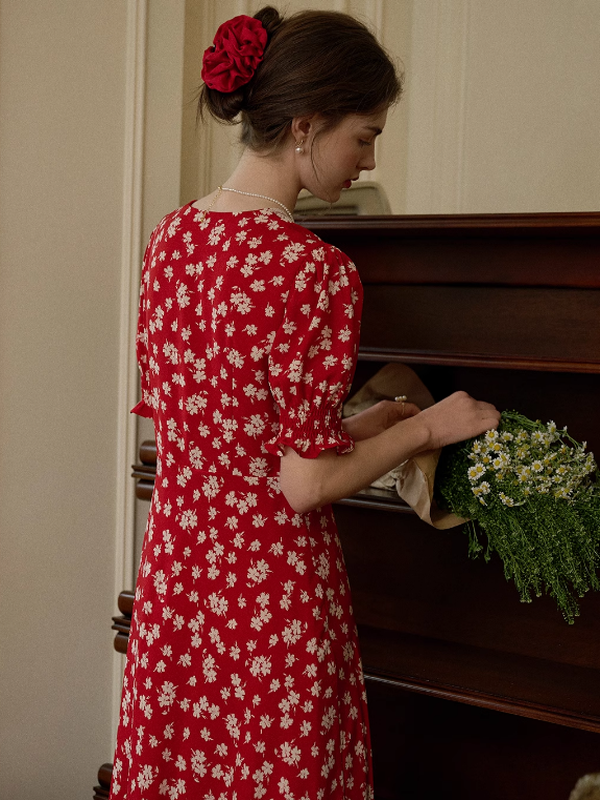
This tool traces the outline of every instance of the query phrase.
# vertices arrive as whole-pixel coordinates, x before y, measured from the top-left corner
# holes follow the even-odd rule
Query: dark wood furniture
[[[381,800],[437,800],[442,797],[464,800],[566,800],[578,777],[600,769],[600,595],[587,595],[581,603],[581,617],[569,627],[547,596],[523,606],[513,585],[505,583],[500,563],[468,560],[465,535],[458,528],[442,533],[423,524],[395,495],[368,491],[339,503],[336,512],[351,582],[370,702],[377,797]],[[515,408],[527,415],[568,425],[571,433],[600,455],[600,213],[439,217],[323,218],[305,224],[350,255],[358,266],[366,290],[356,388],[389,361],[408,363],[417,371],[437,399],[460,387],[503,408]],[[153,443],[144,444],[136,471],[138,497],[151,496],[155,455]],[[120,599],[121,617],[115,619],[117,650],[125,650],[132,595],[125,592]]]
[[[106,800],[109,796],[111,776],[112,776],[112,764],[108,763],[104,763],[98,771],[98,784],[94,788],[93,800]]]

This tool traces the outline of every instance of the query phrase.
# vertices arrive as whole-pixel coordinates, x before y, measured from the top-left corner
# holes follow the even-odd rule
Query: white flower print
[[[240,369],[244,366],[245,357],[238,351],[232,348],[226,355],[228,361],[236,368]]]
[[[189,290],[187,286],[183,283],[179,282],[177,286],[177,302],[180,308],[184,308],[189,305],[190,301],[189,294]]]
[[[250,417],[244,427],[244,430],[247,435],[255,438],[261,435],[264,431],[266,426],[264,420],[258,414],[254,414],[250,416]]]
[[[255,562],[251,562],[252,565],[247,569],[247,577],[249,582],[256,585],[266,580],[271,570],[267,561],[263,559]]]
[[[174,703],[175,697],[175,686],[170,682],[164,682],[162,685],[161,691],[158,697],[158,703],[161,708],[168,707]]]
[[[250,673],[255,677],[267,677],[271,671],[271,659],[262,655],[256,656],[252,659],[249,669]]]
[[[298,243],[294,243],[289,245],[284,249],[282,257],[286,261],[290,263],[297,261],[303,252],[305,248],[304,244]]]
[[[195,511],[191,509],[183,511],[179,519],[179,524],[183,530],[193,529],[197,526],[198,522],[197,515]]]
[[[235,310],[239,313],[245,315],[249,313],[253,309],[253,305],[249,296],[241,292],[235,292],[230,295],[230,304],[235,307]]]
[[[137,780],[138,787],[143,790],[149,789],[153,782],[154,778],[153,769],[151,765],[145,765],[142,769],[138,775]]]
[[[163,353],[164,355],[170,363],[175,365],[179,363],[180,356],[178,351],[175,345],[167,342],[163,347]]]
[[[205,776],[207,771],[206,762],[207,761],[206,756],[204,752],[199,750],[192,750],[191,766],[194,774],[201,778]]]

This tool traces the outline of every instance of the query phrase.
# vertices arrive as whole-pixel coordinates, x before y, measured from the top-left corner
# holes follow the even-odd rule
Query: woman
[[[374,144],[402,87],[391,62],[367,28],[344,14],[305,11],[284,20],[268,6],[253,17],[240,16],[222,25],[204,57],[200,109],[230,123],[241,114],[243,151],[238,167],[222,187],[167,216],[153,232],[144,261],[137,350],[142,376],[142,399],[135,412],[154,418],[158,454],[157,473],[136,591],[111,797],[135,799],[192,797],[204,800],[373,798],[366,699],[346,574],[330,503],[363,487],[411,455],[495,428],[500,417],[494,408],[459,392],[423,412],[409,403],[384,402],[342,424],[341,405],[349,389],[356,361],[362,294],[355,266],[340,252],[294,222],[291,212],[302,187],[333,203],[363,170],[375,167]]]

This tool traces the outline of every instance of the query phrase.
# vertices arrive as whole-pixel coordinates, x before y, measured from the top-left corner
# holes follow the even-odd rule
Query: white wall
[[[127,4],[123,2],[67,0],[2,0],[0,11],[0,721],[0,797],[12,800],[78,800],[90,796],[99,764],[112,757],[111,698],[113,656],[110,618],[115,612],[114,583],[116,487],[120,471],[129,472],[129,464],[117,464],[117,422],[127,409],[118,407],[121,241],[122,234]]]

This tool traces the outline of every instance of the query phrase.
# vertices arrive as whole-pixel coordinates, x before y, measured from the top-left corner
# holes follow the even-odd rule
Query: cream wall
[[[185,17],[185,1],[175,2],[160,0],[148,0],[145,31],[146,45],[146,62],[143,113],[143,180],[141,190],[141,222],[143,247],[147,242],[152,230],[164,215],[179,206],[181,191],[181,157],[183,88]],[[136,565],[139,561],[148,510],[148,501],[136,501],[133,558]],[[155,436],[152,421],[140,417],[136,419],[137,427],[136,459],[140,443]],[[130,581],[119,588],[132,588],[134,581]],[[136,279],[141,265],[137,264],[135,270]]]
[[[465,87],[466,109],[464,151],[466,155],[461,187],[460,210],[494,211],[509,206],[512,210],[527,212],[543,209],[561,211],[600,209],[600,3],[596,0],[536,0],[503,0],[502,4],[486,1],[470,3],[468,66],[469,73],[477,72],[479,79]],[[485,180],[486,174],[493,175],[493,186]]]
[[[98,766],[112,754],[111,705],[113,662],[110,617],[114,614],[115,550],[118,485],[129,466],[118,462],[120,421],[126,413],[119,400],[119,341],[123,242],[127,2],[66,0],[2,0],[0,7],[0,696],[0,797],[7,800],[76,800],[91,796]]]
[[[402,213],[483,213],[598,210],[600,206],[600,99],[597,82],[600,69],[600,2],[596,0],[465,0],[414,0],[410,49],[406,56],[407,86],[405,111],[408,123],[405,197],[396,210]]]

